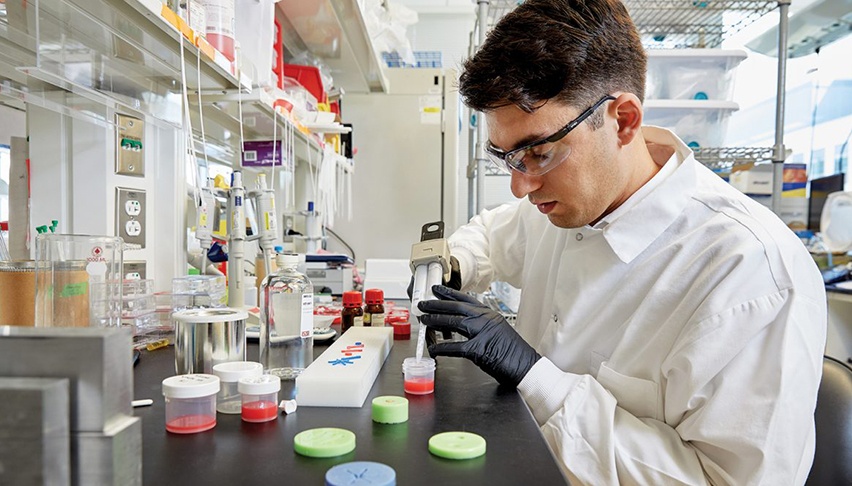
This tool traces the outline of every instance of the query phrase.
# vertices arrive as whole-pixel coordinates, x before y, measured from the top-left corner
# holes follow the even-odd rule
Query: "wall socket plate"
[[[144,122],[140,119],[120,114],[116,114],[116,124],[117,128],[116,137],[116,158],[115,173],[121,175],[140,176],[144,176],[144,149],[143,145],[144,137]]]
[[[125,244],[139,245],[140,248],[145,248],[146,232],[146,194],[144,190],[116,187],[115,205],[116,223],[115,234],[123,238]]]
[[[124,279],[143,279],[147,278],[147,274],[146,261],[142,260],[125,260],[123,263],[123,269]]]

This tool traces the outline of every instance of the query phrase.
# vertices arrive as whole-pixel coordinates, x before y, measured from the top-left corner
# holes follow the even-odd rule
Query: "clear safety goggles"
[[[606,95],[558,131],[547,137],[507,152],[502,151],[494,146],[489,140],[486,144],[485,152],[490,161],[494,163],[499,169],[506,173],[510,173],[514,170],[527,175],[536,176],[543,175],[555,168],[568,158],[571,152],[571,147],[566,143],[557,143],[578,126],[606,101],[614,100],[614,96]]]

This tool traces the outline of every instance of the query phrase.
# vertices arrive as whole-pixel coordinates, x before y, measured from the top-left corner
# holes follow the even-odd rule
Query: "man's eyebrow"
[[[507,153],[518,148],[523,147],[532,143],[544,139],[552,134],[530,134],[523,138],[514,145],[512,148],[503,152]],[[498,147],[489,140],[489,143],[502,151],[502,148]]]

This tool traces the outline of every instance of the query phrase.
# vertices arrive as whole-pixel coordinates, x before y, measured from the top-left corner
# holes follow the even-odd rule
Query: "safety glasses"
[[[614,100],[614,96],[606,95],[558,131],[547,137],[507,152],[503,152],[488,141],[485,148],[486,155],[498,168],[507,173],[514,170],[527,175],[536,176],[543,175],[555,168],[568,158],[571,152],[571,147],[564,143],[557,143],[578,126],[598,108],[607,101]]]

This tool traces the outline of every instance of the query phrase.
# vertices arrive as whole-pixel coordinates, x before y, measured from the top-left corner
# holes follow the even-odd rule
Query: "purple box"
[[[242,162],[243,167],[273,167],[273,150],[277,151],[277,156],[274,161],[276,167],[281,167],[284,160],[283,153],[283,142],[279,140],[277,141],[247,141],[243,143]],[[288,163],[286,168],[292,168],[292,164]]]

